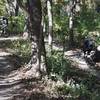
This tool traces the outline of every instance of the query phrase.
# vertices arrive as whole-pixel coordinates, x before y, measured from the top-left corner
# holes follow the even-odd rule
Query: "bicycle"
[[[8,26],[6,25],[0,25],[0,36],[3,37],[8,37],[10,35],[8,31]]]

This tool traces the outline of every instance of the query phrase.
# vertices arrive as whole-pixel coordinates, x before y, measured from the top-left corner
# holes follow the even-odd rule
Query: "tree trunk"
[[[16,16],[18,16],[19,10],[19,5],[17,4],[17,0],[13,0],[15,1],[12,3],[14,10],[15,17]]]
[[[74,2],[75,1],[70,0],[72,1],[69,1],[70,12],[69,17],[69,48],[72,48],[74,43],[74,32],[73,34],[74,23],[73,16],[74,18],[73,14],[74,6],[73,8]]]
[[[73,16],[71,15],[69,19],[69,47],[72,48],[74,44],[74,39],[73,26]]]
[[[43,27],[40,29],[42,29],[41,33],[42,32],[41,34],[40,41],[41,46],[40,44],[41,48],[40,47],[41,50],[41,70],[42,74],[47,74],[47,63],[46,54],[45,45],[43,32]]]
[[[68,12],[69,18],[69,48],[73,48],[75,44],[74,41],[74,26],[75,28],[74,23],[75,15],[79,13],[80,9],[79,5],[80,1],[81,0],[70,0],[69,3],[69,14]]]
[[[19,11],[19,7],[17,3],[16,5],[15,12],[15,16],[18,16]]]
[[[53,18],[52,13],[52,0],[47,0],[47,5],[48,19],[48,39],[49,49],[51,53],[52,47],[53,35],[52,30],[53,32],[53,20],[52,16]]]
[[[30,37],[32,44],[32,53],[30,63],[31,67],[31,71],[33,73],[34,77],[38,77],[42,75],[41,72],[42,70],[43,72],[43,67],[45,70],[44,66],[45,68],[45,64],[42,68],[41,66],[42,66],[41,60],[42,50],[43,52],[42,45],[44,48],[44,45],[42,41],[43,39],[43,35],[42,37],[43,33],[40,31],[42,31],[41,28],[42,12],[41,5],[41,1],[39,0],[27,0],[27,5],[28,9],[27,10],[29,15],[30,25],[29,23],[30,29],[29,27],[29,32],[31,36],[31,39]],[[28,73],[29,75],[30,73],[30,72]]]
[[[27,0],[27,1],[24,5],[23,2],[21,0],[17,0],[20,7],[21,6],[28,14],[29,23],[28,28],[30,35],[30,39],[32,44],[31,47],[32,47],[31,50],[31,58],[29,64],[28,63],[30,70],[25,74],[32,75],[34,76],[32,77],[38,78],[42,75],[41,72],[43,73],[43,71],[46,71],[46,66],[43,61],[41,61],[42,56],[41,56],[44,51],[45,53],[44,41],[42,29],[41,24],[42,16],[42,12],[41,1],[39,0]]]
[[[41,4],[40,0],[28,0],[27,4],[28,2],[28,10],[30,22],[30,30],[29,30],[31,34],[32,48],[32,54],[30,62],[31,62],[32,70],[32,74],[33,72],[36,77],[37,77],[40,75],[41,71],[41,44],[42,46],[41,37],[41,31],[40,33],[41,29],[41,21],[42,17]]]
[[[47,67],[46,69],[47,65],[46,52],[44,38],[44,34],[46,33],[45,24],[45,18],[46,14],[44,10],[45,8],[44,6],[42,9],[42,17],[41,30],[42,34],[41,32],[40,42],[42,43],[41,48],[42,52],[41,53],[41,72],[42,72],[45,73],[43,72],[47,73]]]
[[[17,0],[12,0],[14,1],[8,0],[7,1],[8,5],[6,7],[7,12],[10,14],[11,13],[16,16],[18,16],[19,10],[19,5],[17,4]]]

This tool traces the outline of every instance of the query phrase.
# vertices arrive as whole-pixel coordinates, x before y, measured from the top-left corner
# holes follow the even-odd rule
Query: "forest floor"
[[[100,63],[95,63],[94,65],[94,63],[90,57],[86,58],[85,58],[83,53],[82,50],[78,49],[76,49],[72,50],[66,51],[64,55],[66,56],[64,57],[68,57],[66,58],[73,62],[74,67],[77,66],[75,67],[81,70],[86,71],[98,77],[99,79],[100,77]]]
[[[49,92],[53,90],[51,89],[57,85],[58,84],[56,82],[48,80],[48,78],[45,82],[43,81],[39,81],[35,80],[35,81],[31,79],[23,79],[24,73],[23,75],[24,69],[25,68],[21,68],[20,69],[21,65],[20,61],[21,62],[19,57],[11,53],[0,45],[0,77],[0,100],[64,100],[63,98],[58,96],[58,97],[52,93]],[[98,67],[94,66],[91,67],[89,64],[87,64],[82,55],[82,51],[78,49],[73,49],[75,50],[66,51],[64,55],[65,55],[66,58],[73,62],[74,67],[78,68],[78,69],[83,71],[83,75],[85,70],[88,73],[90,73],[97,77],[99,80],[100,78],[100,70],[98,65]],[[5,40],[5,41],[8,40],[12,39],[13,40],[12,38],[0,39],[1,42]],[[60,48],[56,46],[52,47],[56,50]],[[15,37],[14,37],[16,39],[20,39]],[[49,96],[52,94],[54,96]],[[21,74],[19,73],[22,72]],[[54,85],[55,83],[56,85]],[[31,98],[30,96],[31,94]]]
[[[15,55],[10,51],[9,52],[8,48],[6,48],[3,41],[9,41],[18,40],[22,39],[22,38],[14,36],[12,37],[4,38],[0,38],[0,100],[25,100],[24,98],[25,94],[23,94],[25,90],[25,85],[22,81],[22,80],[17,79],[17,77],[15,77],[19,74],[18,73],[17,74],[18,70],[21,66],[21,62],[19,57]]]
[[[45,94],[47,94],[46,91],[44,91],[46,88],[45,84],[47,84],[42,82],[44,81],[40,81],[29,79],[23,79],[25,71],[24,73],[24,71],[28,68],[24,68],[20,65],[22,65],[20,60],[19,56],[15,55],[13,51],[12,53],[13,49],[12,51],[8,48],[5,47],[5,44],[3,44],[3,41],[8,41],[19,40],[23,38],[17,37],[10,37],[12,38],[8,37],[10,38],[0,38],[0,100],[41,100],[42,97],[42,100],[52,100],[52,99],[48,97],[47,98]],[[30,97],[31,95],[32,93],[32,97]]]
[[[22,84],[19,85],[20,81],[15,80],[11,80],[10,78],[15,76],[16,75],[11,76],[10,73],[15,70],[19,67],[18,62],[16,59],[16,57],[15,57],[10,53],[6,52],[6,50],[2,49],[0,49],[0,100],[12,100],[13,97],[17,95],[21,95],[17,92],[22,90],[19,90],[22,88],[20,88]]]
[[[47,80],[46,82],[40,81],[29,79],[21,79],[23,78],[23,74],[19,73],[25,70],[21,70],[23,69],[22,67],[20,72],[20,68],[21,66],[19,58],[11,53],[8,52],[8,51],[4,49],[0,49],[0,100],[58,100],[58,96],[57,98],[55,97],[50,97],[49,91],[52,91],[50,86],[52,86],[52,84],[56,84],[57,83]],[[47,84],[47,83],[50,85],[49,87]]]

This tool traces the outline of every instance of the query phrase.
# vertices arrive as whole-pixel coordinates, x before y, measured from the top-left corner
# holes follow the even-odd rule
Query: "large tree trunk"
[[[53,32],[53,22],[52,9],[52,0],[47,0],[47,6],[48,20],[48,39],[49,49],[51,53],[52,47],[53,35],[52,30]]]
[[[41,1],[39,0],[27,0],[26,4],[22,4],[22,1],[18,0],[18,4],[28,13],[29,17],[29,30],[28,28],[31,37],[30,38],[32,44],[31,47],[32,45],[31,52],[31,59],[29,63],[29,67],[31,68],[30,71],[27,72],[28,75],[32,73],[33,76],[39,78],[37,77],[41,76],[41,72],[42,72],[44,71],[42,70],[47,68],[43,68],[46,66],[42,64],[41,57],[43,51],[42,47],[44,47],[44,45],[42,40],[44,40],[43,38],[43,34],[41,28],[42,30],[41,26],[42,14]],[[43,65],[43,67],[40,66]]]
[[[40,33],[41,29],[41,21],[42,17],[41,4],[40,0],[28,0],[27,5],[28,3],[28,10],[30,22],[30,30],[29,30],[31,34],[32,48],[32,54],[31,61],[30,59],[31,65],[33,70],[32,71],[36,77],[39,76],[40,72],[41,72],[40,67],[41,69],[41,41],[40,43],[41,31]]]

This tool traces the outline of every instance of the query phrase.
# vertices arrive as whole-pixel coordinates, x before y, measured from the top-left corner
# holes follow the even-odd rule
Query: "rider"
[[[93,50],[94,46],[94,41],[89,37],[88,37],[84,39],[83,46],[83,51],[85,56],[90,55],[90,52]]]
[[[2,33],[4,33],[5,34],[7,26],[8,26],[8,19],[7,18],[3,16],[2,21]]]

